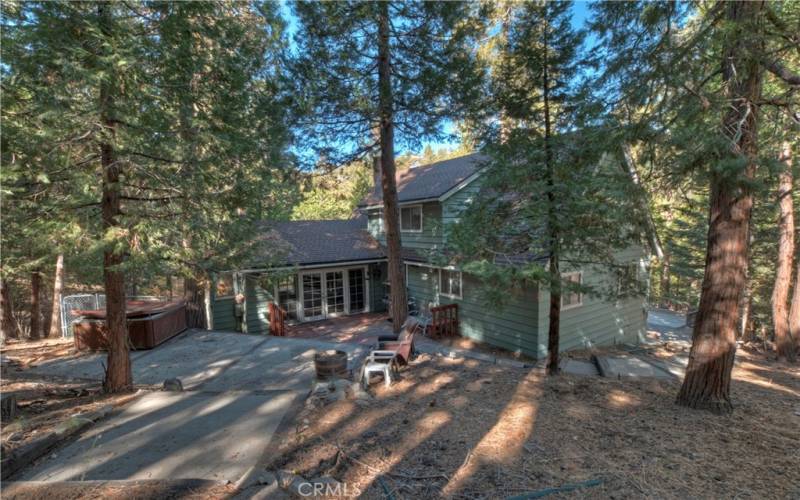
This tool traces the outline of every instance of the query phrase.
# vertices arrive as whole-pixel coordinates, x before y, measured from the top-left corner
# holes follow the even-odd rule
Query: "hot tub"
[[[166,302],[146,301],[127,301],[126,306],[126,312],[129,337],[132,347],[136,349],[148,349],[153,348],[180,333],[186,329],[186,320],[185,303],[181,301]],[[73,327],[75,345],[78,350],[107,350],[107,343],[105,317],[106,313],[105,309],[75,311],[80,317]]]

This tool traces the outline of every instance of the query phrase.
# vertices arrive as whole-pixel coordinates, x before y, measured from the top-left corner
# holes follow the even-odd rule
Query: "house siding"
[[[234,300],[231,296],[227,298],[217,299],[212,300],[212,305],[211,305],[213,321],[213,326],[215,330],[226,331],[236,331],[236,322],[234,312]]]
[[[262,288],[258,283],[256,277],[246,277],[244,281],[245,297],[246,302],[245,315],[246,332],[252,334],[269,334],[268,303],[273,300],[272,295]]]
[[[420,306],[430,303],[436,305],[459,304],[460,332],[462,336],[512,351],[531,356],[537,356],[538,341],[537,337],[538,315],[536,292],[531,289],[511,291],[507,301],[501,306],[492,306],[487,303],[481,292],[481,285],[479,280],[467,274],[462,274],[462,298],[456,299],[438,294],[438,269],[420,266],[408,265],[408,282],[409,292]]]
[[[635,344],[644,338],[646,331],[645,297],[633,297],[609,301],[603,297],[596,297],[583,294],[582,306],[562,310],[560,320],[559,350],[563,351],[586,348],[592,346],[614,345],[623,343]],[[547,348],[547,333],[549,325],[549,292],[542,290],[538,309],[540,338],[539,355],[546,356]],[[599,285],[606,281],[614,278],[607,273],[594,269],[581,269],[583,283],[587,285]],[[616,257],[619,262],[639,262],[641,266],[644,255],[643,249],[637,247],[620,252]],[[639,275],[646,276],[646,270],[640,268]],[[567,269],[562,272],[576,271],[580,269]]]
[[[421,203],[423,215],[422,226],[422,232],[409,232],[401,231],[401,241],[403,247],[426,251],[432,251],[441,250],[443,242],[442,210],[441,205],[437,202]],[[380,231],[380,210],[369,210],[367,213],[367,228],[371,235],[379,241],[382,245],[386,244],[385,232]]]
[[[483,182],[482,178],[478,177],[445,200],[441,205],[441,219],[444,230],[444,241],[446,245],[448,231],[449,227],[459,221],[462,213],[478,195]]]

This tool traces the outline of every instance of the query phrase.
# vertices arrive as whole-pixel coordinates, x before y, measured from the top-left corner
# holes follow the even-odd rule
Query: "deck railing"
[[[459,336],[459,331],[458,304],[449,304],[447,305],[438,306],[430,308],[431,316],[431,333],[434,337],[451,336]]]
[[[286,336],[286,322],[287,312],[275,303],[271,302],[268,304],[269,310],[269,324],[270,334],[276,336]]]

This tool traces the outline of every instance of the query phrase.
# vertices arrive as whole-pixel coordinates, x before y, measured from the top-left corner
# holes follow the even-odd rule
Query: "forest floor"
[[[300,415],[309,422],[282,444],[282,452],[269,468],[288,470],[307,478],[329,476],[363,492],[366,498],[496,498],[594,480],[601,483],[553,496],[604,498],[723,498],[800,498],[800,367],[777,363],[756,350],[740,348],[733,374],[732,393],[735,410],[731,416],[719,416],[674,405],[679,385],[678,379],[612,379],[563,375],[548,379],[540,369],[513,368],[467,360],[421,355],[402,371],[402,379],[386,389],[381,383],[372,386],[373,399],[340,401]]]
[[[47,360],[78,355],[75,351],[71,339],[44,339],[37,341],[8,341],[0,350],[3,359],[2,370],[0,374],[0,390],[4,395],[13,394],[17,402],[17,413],[13,422],[3,425],[0,429],[0,439],[4,455],[14,449],[23,446],[32,440],[54,430],[61,423],[75,415],[97,411],[107,405],[118,406],[126,403],[136,396],[132,394],[110,395],[102,393],[102,388],[100,382],[82,381],[68,381],[32,375],[26,372],[28,368]]]

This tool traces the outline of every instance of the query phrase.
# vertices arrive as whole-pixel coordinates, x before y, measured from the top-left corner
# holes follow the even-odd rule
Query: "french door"
[[[302,312],[302,321],[309,321],[355,313],[365,312],[369,310],[368,291],[366,268],[360,267],[356,268],[301,272],[300,276]]]
[[[344,314],[346,310],[344,287],[344,271],[329,271],[325,273],[326,289],[326,307],[327,305],[326,315],[330,317]]]
[[[363,268],[348,269],[349,313],[354,313],[365,312],[367,304],[366,299],[365,277],[365,273]]]
[[[303,320],[309,320],[320,319],[324,318],[323,298],[322,277],[322,273],[310,273],[302,275],[303,301]]]

